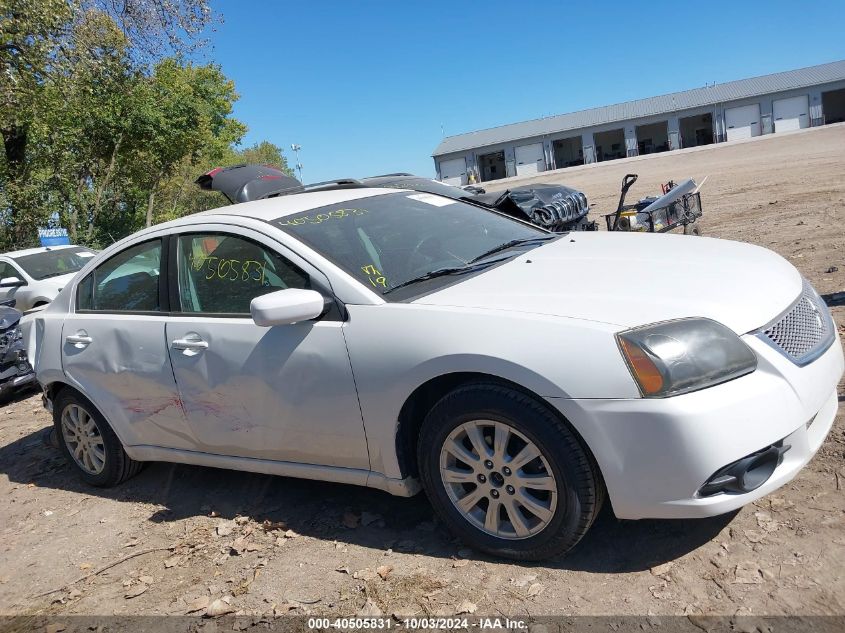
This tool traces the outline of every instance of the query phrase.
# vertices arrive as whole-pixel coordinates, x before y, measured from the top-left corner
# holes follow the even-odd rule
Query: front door
[[[181,406],[165,342],[165,313],[162,308],[164,295],[162,264],[163,241],[157,238],[131,246],[102,263],[78,283],[74,311],[67,315],[63,324],[62,361],[65,375],[103,414],[125,446],[144,445],[191,449],[192,441]]]
[[[250,316],[250,301],[256,296],[286,288],[313,288],[330,297],[328,280],[293,254],[280,255],[275,245],[259,234],[210,231],[173,236],[179,290],[171,295],[172,315],[166,327],[166,339],[181,399],[199,450],[214,454],[353,468],[369,469],[369,461],[358,399],[337,306],[318,320],[266,328],[255,325]]]

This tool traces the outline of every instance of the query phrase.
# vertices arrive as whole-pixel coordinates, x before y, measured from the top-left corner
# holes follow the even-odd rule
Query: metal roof
[[[837,81],[845,80],[845,60],[815,66],[735,81],[643,99],[485,129],[444,138],[432,153],[434,157],[526,138],[536,137],[565,131],[694,108],[782,91]]]

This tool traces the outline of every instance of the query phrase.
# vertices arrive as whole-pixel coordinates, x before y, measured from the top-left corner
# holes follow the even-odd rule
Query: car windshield
[[[343,202],[275,219],[275,224],[321,254],[367,286],[392,302],[438,288],[464,278],[470,273],[487,267],[484,261],[501,260],[537,246],[554,235],[498,213],[459,201],[426,193],[398,192]],[[407,282],[426,275],[430,277],[411,284]],[[446,274],[428,275],[439,271],[450,271]],[[395,293],[390,291],[402,285]]]
[[[96,254],[92,251],[82,247],[71,247],[46,250],[38,253],[16,257],[13,260],[31,277],[36,280],[42,280],[47,278],[75,272],[79,270]]]

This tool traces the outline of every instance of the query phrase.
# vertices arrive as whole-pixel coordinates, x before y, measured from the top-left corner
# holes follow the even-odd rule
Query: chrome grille
[[[826,305],[812,287],[805,280],[802,294],[793,306],[771,324],[763,328],[759,335],[764,340],[796,364],[803,365],[810,362],[827,349],[835,337],[833,323]]]

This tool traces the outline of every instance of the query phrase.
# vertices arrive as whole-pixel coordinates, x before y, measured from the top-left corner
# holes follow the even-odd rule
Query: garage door
[[[515,148],[516,168],[517,175],[529,175],[545,171],[546,167],[542,142],[530,145],[518,146]]]
[[[759,104],[751,105],[725,109],[725,118],[727,130],[727,139],[728,141],[754,137],[760,135],[761,131],[760,120],[760,109]]]
[[[809,107],[807,94],[800,96],[777,100],[773,102],[774,127],[776,133],[786,131],[806,128],[809,127]]]
[[[465,158],[459,158],[440,162],[441,180],[448,184],[459,186],[467,184],[467,171]]]

